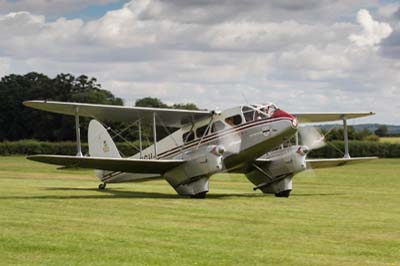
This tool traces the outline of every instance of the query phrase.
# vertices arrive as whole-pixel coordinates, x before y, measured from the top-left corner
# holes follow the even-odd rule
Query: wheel
[[[193,195],[189,196],[192,198],[199,199],[205,199],[206,197],[206,193],[208,192],[203,192]]]
[[[98,189],[100,190],[104,190],[106,187],[106,183],[101,183],[100,185],[99,183]]]
[[[285,198],[289,197],[291,190],[286,190],[276,193],[275,194],[276,197],[287,197]]]

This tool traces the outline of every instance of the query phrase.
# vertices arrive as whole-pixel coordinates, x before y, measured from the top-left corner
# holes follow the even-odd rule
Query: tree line
[[[26,139],[33,139],[45,141],[64,141],[75,140],[74,117],[54,114],[25,107],[22,102],[28,100],[52,100],[57,101],[91,103],[115,105],[124,105],[123,100],[115,96],[109,91],[102,88],[95,78],[84,75],[77,76],[61,73],[52,78],[40,73],[33,72],[23,75],[12,74],[2,77],[0,81],[0,141],[12,141]],[[198,110],[199,108],[194,103],[178,103],[169,105],[157,98],[145,97],[135,101],[135,106],[144,107],[167,108]],[[386,126],[382,126],[373,133],[365,129],[359,132],[349,125],[349,140],[360,140],[375,141],[379,140],[379,136],[383,136],[388,133]],[[328,132],[322,129],[327,141],[343,140],[343,128],[334,128]],[[152,141],[152,128],[150,123],[143,122],[142,127],[142,132],[146,140]],[[82,138],[85,142],[87,136],[87,127],[90,119],[81,118],[81,125]],[[124,137],[133,140],[138,138],[137,128],[133,127],[125,133]],[[110,121],[106,124],[117,131],[129,125]],[[174,129],[159,128],[157,134],[158,138],[164,137]]]
[[[75,140],[74,118],[70,116],[66,116],[58,114],[54,114],[25,107],[22,102],[28,100],[46,100],[72,102],[92,103],[114,105],[123,105],[123,100],[115,96],[109,91],[102,88],[95,78],[84,75],[77,76],[61,73],[52,78],[40,73],[33,72],[23,75],[12,74],[2,77],[0,81],[0,141],[12,141],[26,139],[33,139],[49,141],[62,141]],[[195,104],[190,103],[167,105],[157,98],[145,97],[136,101],[135,106],[148,107],[189,109],[194,110],[198,109]],[[87,128],[89,119],[81,119],[82,137],[84,141],[87,137]],[[107,124],[118,130],[127,126],[126,124],[111,122]],[[151,137],[149,125],[143,124],[143,132]],[[129,133],[131,138],[137,138],[137,132],[134,130]],[[159,136],[162,137],[167,133],[160,132]]]
[[[383,135],[377,135],[376,132],[372,132],[367,129],[359,130],[355,130],[352,126],[348,126],[348,139],[350,140],[367,141],[372,141],[374,142],[379,141],[379,137]],[[329,130],[323,129],[321,129],[321,133],[325,136],[325,140],[328,141],[343,140],[344,138],[344,129],[341,127],[336,127]]]

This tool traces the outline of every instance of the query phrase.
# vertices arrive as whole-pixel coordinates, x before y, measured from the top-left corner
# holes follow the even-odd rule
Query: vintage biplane
[[[134,107],[48,101],[36,101],[24,101],[25,106],[50,112],[75,116],[77,147],[77,156],[51,155],[31,155],[28,159],[45,163],[96,169],[95,173],[100,180],[99,190],[105,189],[107,183],[132,182],[164,178],[175,190],[180,195],[190,196],[194,198],[204,198],[209,189],[209,178],[214,174],[224,172],[244,174],[254,185],[254,190],[258,189],[265,193],[270,193],[280,197],[288,197],[292,189],[292,179],[294,175],[310,167],[314,168],[329,167],[375,159],[375,157],[351,158],[349,154],[347,120],[373,115],[373,112],[325,113],[288,113],[273,104],[247,104],[220,111],[200,111],[154,108]],[[313,123],[343,120],[345,150],[343,158],[327,159],[306,159],[308,151],[320,147],[324,137],[307,127],[299,127],[299,123]],[[139,146],[137,154],[127,158],[122,157],[115,144],[104,121],[117,121],[131,123],[137,126],[139,134]],[[80,128],[80,117],[92,117],[88,129],[88,154],[83,156],[81,151]],[[142,122],[151,123],[154,143],[146,148],[142,149]],[[175,129],[171,134],[157,141],[157,127],[162,126]]]

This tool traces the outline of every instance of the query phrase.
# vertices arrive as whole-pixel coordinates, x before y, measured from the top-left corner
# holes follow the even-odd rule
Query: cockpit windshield
[[[242,111],[245,118],[246,122],[257,120],[266,119],[272,117],[274,113],[278,108],[274,104],[270,103],[271,104],[267,104],[247,105],[242,107]]]

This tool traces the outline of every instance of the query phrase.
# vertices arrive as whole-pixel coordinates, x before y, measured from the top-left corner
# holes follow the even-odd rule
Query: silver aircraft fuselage
[[[261,156],[278,147],[293,136],[297,131],[297,122],[296,118],[280,109],[277,110],[275,115],[270,117],[256,118],[251,121],[246,121],[243,116],[243,123],[236,125],[228,126],[224,129],[217,132],[210,132],[186,142],[182,137],[185,133],[203,126],[209,126],[216,121],[225,121],[226,118],[233,115],[240,115],[240,107],[235,107],[223,111],[211,119],[206,119],[187,126],[178,130],[156,143],[158,152],[157,156],[154,155],[154,146],[152,145],[143,150],[142,155],[136,154],[131,158],[136,158],[179,159],[190,160],[199,156],[207,152],[207,147],[223,146],[225,150],[221,156],[223,162],[221,171],[246,173],[249,165],[256,159]],[[121,172],[112,174],[103,175],[102,181],[109,183],[125,182],[141,180],[145,180],[149,178],[154,178],[153,174],[142,174],[124,173]],[[183,178],[176,178],[180,180],[174,184],[181,182]]]

